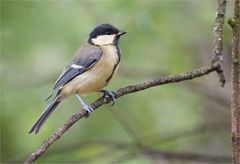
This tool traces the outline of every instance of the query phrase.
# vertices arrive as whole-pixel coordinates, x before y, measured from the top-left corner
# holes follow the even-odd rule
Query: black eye
[[[109,35],[112,33],[109,31],[107,31],[106,34]]]

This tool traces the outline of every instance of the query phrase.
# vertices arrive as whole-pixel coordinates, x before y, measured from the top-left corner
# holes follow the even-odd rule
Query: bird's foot
[[[89,113],[93,112],[94,111],[91,106],[90,106],[86,104],[81,105],[83,106],[84,110],[85,110]]]
[[[75,95],[78,99],[82,105],[84,110],[88,112],[88,114],[89,114],[94,111],[91,106],[87,105],[80,97],[78,94],[75,94]]]
[[[104,90],[100,90],[101,93],[103,93],[103,96],[107,98],[110,98],[112,100],[109,102],[112,102],[111,106],[113,106],[115,102],[116,98],[116,93],[113,91]]]

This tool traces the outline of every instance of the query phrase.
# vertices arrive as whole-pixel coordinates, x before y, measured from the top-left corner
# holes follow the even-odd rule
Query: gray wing
[[[83,73],[87,70],[91,68],[93,66],[98,62],[102,55],[102,51],[99,47],[90,45],[86,46],[84,46],[82,47],[78,50],[76,55],[73,59],[64,70],[56,82],[54,88],[52,89],[56,90],[60,88],[66,84],[77,76]]]

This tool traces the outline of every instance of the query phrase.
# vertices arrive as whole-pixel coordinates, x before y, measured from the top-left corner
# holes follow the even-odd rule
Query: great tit
[[[126,34],[126,31],[122,31],[113,26],[109,24],[102,24],[93,29],[93,30],[90,34],[88,39],[86,43],[80,46],[80,47],[76,52],[73,58],[63,71],[62,73],[55,83],[52,94],[46,99],[48,99],[55,93],[54,97],[35,123],[30,130],[29,133],[35,132],[36,135],[42,126],[50,115],[54,111],[61,101],[71,95],[75,95],[82,105],[85,110],[90,113],[94,110],[82,100],[79,96],[93,92],[102,92],[106,95],[109,95],[114,101],[114,93],[110,91],[100,89],[104,88],[108,84],[112,77],[118,70],[119,64],[121,57],[121,52],[119,46],[119,39],[122,35]]]

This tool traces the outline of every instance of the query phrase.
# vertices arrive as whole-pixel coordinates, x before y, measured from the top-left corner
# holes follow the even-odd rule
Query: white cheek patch
[[[93,38],[92,41],[95,45],[102,45],[109,44],[113,44],[113,43],[115,39],[115,36],[117,35],[102,35],[100,36],[96,37],[98,38]]]
[[[83,68],[83,66],[75,64],[72,64],[71,67],[74,68],[78,69]]]

